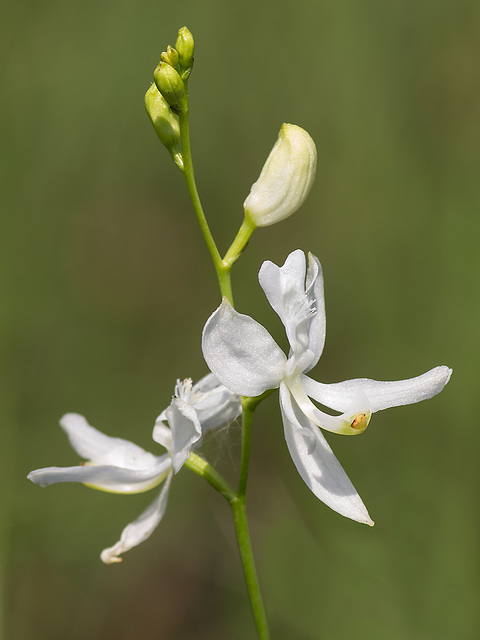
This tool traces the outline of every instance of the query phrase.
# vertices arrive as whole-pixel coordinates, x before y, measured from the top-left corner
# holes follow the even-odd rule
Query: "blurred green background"
[[[480,638],[479,575],[479,336],[480,4],[474,0],[324,0],[223,2],[216,0],[174,2],[83,0],[8,1],[1,10],[2,212],[0,223],[1,353],[0,417],[2,438],[0,542],[4,640],[138,640],[241,640],[255,637],[227,505],[210,488],[187,470],[175,478],[165,519],[150,540],[126,555],[122,565],[104,567],[98,556],[155,496],[112,496],[75,485],[58,485],[42,491],[25,480],[35,467],[76,464],[77,460],[57,422],[65,411],[79,411],[104,432],[127,438],[158,454],[150,434],[156,415],[169,403],[176,377],[200,377],[207,371],[200,350],[200,328],[219,300],[214,274],[178,170],[161,146],[143,110],[143,97],[161,52],[185,23],[196,36],[196,64],[190,83],[192,141],[198,184],[220,249],[226,249],[241,222],[243,202],[285,120],[309,130],[318,146],[318,178],[303,209],[284,223],[256,232],[233,274],[237,309],[255,315],[284,346],[283,329],[265,300],[255,276],[264,258],[281,264],[292,249],[310,250],[321,258],[326,278],[327,345],[314,377],[325,382],[363,376],[386,380],[412,377],[442,363],[452,366],[455,374],[444,393],[429,402],[376,414],[363,438],[328,437],[333,448],[377,523],[373,530],[342,518],[317,501],[300,479],[286,449],[276,397],[260,406],[254,428],[249,505],[254,548],[274,640],[430,640]],[[238,468],[239,430],[232,425],[211,442],[205,455],[233,478]]]

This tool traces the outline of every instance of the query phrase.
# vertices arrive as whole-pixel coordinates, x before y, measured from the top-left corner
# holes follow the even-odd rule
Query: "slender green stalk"
[[[245,497],[238,497],[231,505],[237,539],[239,549],[253,615],[259,640],[269,640],[270,636],[264,607],[257,576],[251,544],[247,519],[246,510]]]
[[[231,504],[233,518],[245,579],[259,639],[266,640],[270,638],[267,621],[256,570],[253,556],[246,511],[246,494],[250,457],[251,433],[253,413],[257,405],[261,400],[257,398],[242,397],[243,421],[241,466],[240,471],[237,497]]]
[[[234,491],[227,482],[208,462],[198,455],[192,452],[186,462],[184,466],[201,476],[214,488],[231,503],[235,500],[237,496]]]
[[[192,203],[201,229],[212,258],[216,271],[222,295],[228,298],[233,305],[233,298],[231,285],[230,270],[226,268],[218,250],[205,216],[196,185],[190,144],[189,121],[188,84],[185,80],[185,92],[179,114],[179,119],[181,140],[183,161],[183,172]]]
[[[224,265],[229,269],[231,269],[234,263],[245,248],[253,232],[256,228],[255,224],[246,216],[245,216],[242,224],[233,242],[223,260]]]
[[[260,401],[270,393],[269,391],[256,398],[242,398],[243,420],[241,464],[237,494],[218,472],[201,457],[192,453],[185,465],[210,483],[219,493],[225,497],[231,506],[237,540],[251,606],[259,640],[269,640],[270,636],[255,566],[249,532],[246,510],[246,493],[250,456],[251,433],[253,412]],[[206,219],[195,182],[189,135],[189,112],[187,81],[185,83],[185,92],[179,112],[179,118],[183,163],[183,172],[195,212],[216,270],[221,293],[233,304],[233,298],[231,282],[231,269],[245,247],[255,228],[254,224],[246,217],[223,261],[220,255]]]
[[[244,407],[244,433],[242,449],[242,472],[240,477],[239,490],[236,494],[222,476],[206,461],[195,453],[191,453],[184,465],[201,476],[227,500],[231,506],[237,540],[252,611],[258,635],[259,640],[269,640],[269,630],[257,576],[253,555],[247,519],[245,494],[248,469],[252,415],[254,408],[247,402],[258,398],[244,398],[242,403]]]

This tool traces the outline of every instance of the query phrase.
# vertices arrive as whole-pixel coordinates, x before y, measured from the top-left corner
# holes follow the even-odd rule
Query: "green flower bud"
[[[156,85],[152,83],[145,95],[145,108],[162,143],[169,151],[179,168],[183,170],[183,160],[181,152],[179,118],[171,111],[170,107],[164,98],[157,89]]]
[[[252,186],[250,193],[244,203],[245,216],[257,227],[271,225],[291,215],[302,205],[308,194],[314,181],[316,168],[316,149],[314,141],[304,129],[292,124],[283,124],[276,142],[263,168],[259,178]]]
[[[193,65],[194,41],[192,34],[187,27],[182,27],[178,32],[175,47],[178,53],[178,59],[181,71],[187,72],[185,76],[187,78]]]
[[[172,66],[173,67],[178,69],[178,63],[179,57],[177,51],[172,47],[168,44],[167,51],[162,53],[160,57],[162,61]]]
[[[180,108],[180,103],[185,91],[184,84],[178,73],[171,65],[164,62],[161,62],[155,70],[154,75],[155,84],[162,95],[170,106]]]

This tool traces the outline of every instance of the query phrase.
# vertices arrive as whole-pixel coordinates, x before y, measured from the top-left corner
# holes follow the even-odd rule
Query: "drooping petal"
[[[204,357],[210,369],[227,388],[238,395],[257,396],[267,390],[278,387],[283,376],[286,357],[265,328],[250,317],[236,312],[225,297],[222,304],[208,319],[203,331],[202,346]]]
[[[357,492],[330,448],[321,431],[313,423],[308,420],[292,399],[287,387],[283,382],[280,387],[280,401],[286,440],[291,456],[300,475],[314,495],[335,511],[344,516],[358,522],[370,525],[374,524],[370,517],[366,508]]]
[[[324,285],[322,267],[317,257],[310,253],[308,255],[308,266],[306,280],[306,291],[307,297],[313,301],[313,305],[315,312],[308,325],[308,347],[313,355],[313,359],[310,364],[305,370],[306,373],[313,368],[318,362],[324,348],[326,331],[326,319],[324,293]]]
[[[289,389],[297,404],[308,419],[316,425],[328,431],[343,435],[358,435],[364,432],[368,425],[371,417],[371,410],[366,396],[359,389],[356,394],[351,396],[349,404],[342,415],[336,416],[332,416],[323,412],[317,408],[308,396],[304,387],[303,381],[307,376],[301,376],[294,378],[286,378],[285,382]]]
[[[174,473],[178,472],[189,456],[193,445],[201,438],[202,432],[201,426],[197,415],[195,409],[180,398],[175,397],[166,411],[167,418],[172,432],[172,438],[170,454],[172,458]]]
[[[167,478],[163,487],[158,496],[150,506],[133,522],[127,525],[122,532],[120,540],[114,546],[104,549],[101,554],[101,559],[104,563],[109,564],[123,561],[120,555],[143,542],[151,535],[162,519],[168,502],[168,498],[172,474],[170,473]]]
[[[410,379],[395,381],[377,381],[365,378],[348,380],[340,383],[324,384],[317,382],[306,376],[302,376],[302,384],[306,393],[315,400],[323,405],[338,411],[345,411],[358,392],[363,393],[368,399],[372,412],[378,411],[391,407],[415,403],[431,398],[440,392],[450,379],[452,370],[445,366],[439,366],[421,375]]]
[[[36,484],[42,487],[57,483],[72,482],[79,482],[100,490],[115,493],[124,493],[128,494],[146,491],[156,486],[162,482],[171,467],[171,458],[166,454],[157,458],[156,463],[148,469],[127,469],[109,465],[98,465],[88,464],[71,467],[50,467],[33,471],[26,477]]]
[[[68,413],[61,418],[60,424],[66,433],[74,450],[82,457],[99,465],[111,465],[128,469],[151,469],[157,462],[157,457],[131,442],[123,439],[107,436],[91,426],[83,416],[75,413]]]

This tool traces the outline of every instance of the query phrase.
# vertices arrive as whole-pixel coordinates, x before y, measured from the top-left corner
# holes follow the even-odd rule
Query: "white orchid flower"
[[[319,428],[341,434],[358,435],[366,429],[372,413],[390,407],[418,402],[432,397],[441,391],[450,378],[451,370],[445,366],[439,366],[420,376],[406,380],[392,382],[358,379],[332,384],[322,384],[305,375],[317,364],[323,350],[325,338],[325,314],[322,270],[318,259],[310,253],[307,270],[305,255],[300,249],[289,255],[282,268],[269,261],[264,262],[259,273],[259,281],[269,302],[284,324],[290,348],[288,358],[264,327],[249,316],[238,313],[225,298],[220,306],[209,318],[204,328],[202,344],[205,361],[221,382],[235,394],[246,396],[257,396],[269,389],[280,387],[280,403],[286,439],[291,456],[302,478],[316,496],[335,511],[358,522],[374,525],[361,499],[336,458]],[[310,398],[329,408],[342,413],[336,416],[330,415],[317,408]]]
[[[171,405],[158,416],[153,432],[153,439],[166,448],[171,451],[175,473],[179,470],[187,458],[191,449],[196,443],[200,444],[198,433],[193,426],[193,413],[197,416],[201,426],[201,435],[221,425],[235,420],[241,413],[241,402],[239,396],[231,393],[224,385],[220,384],[215,375],[210,373],[198,383],[192,386],[192,379],[178,380],[175,389],[175,397]]]
[[[167,504],[172,475],[179,471],[189,456],[193,447],[199,444],[204,431],[236,418],[241,412],[241,400],[220,384],[213,374],[209,374],[192,388],[192,380],[177,381],[174,396],[170,405],[161,415],[168,425],[163,422],[161,428],[162,438],[154,438],[167,449],[167,453],[157,456],[126,440],[107,436],[88,424],[87,420],[81,415],[72,413],[63,416],[59,423],[67,434],[74,450],[89,462],[71,467],[51,467],[32,471],[27,478],[42,487],[61,482],[79,482],[103,491],[129,494],[143,492],[164,483],[160,493],[144,512],[123,530],[119,541],[113,546],[102,551],[100,559],[107,564],[122,561],[120,555],[147,539],[162,520]],[[154,431],[159,432],[158,419]]]

